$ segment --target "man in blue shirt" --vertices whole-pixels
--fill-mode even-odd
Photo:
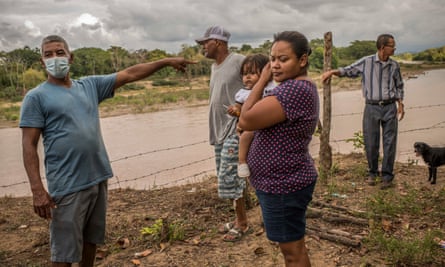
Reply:
[[[389,34],[382,34],[377,38],[376,45],[378,50],[376,54],[364,57],[352,64],[346,67],[328,71],[322,75],[323,83],[333,75],[341,77],[362,77],[362,85],[363,95],[366,102],[363,119],[363,131],[366,155],[367,156],[369,176],[367,181],[369,185],[375,185],[375,179],[379,175],[378,168],[378,164],[380,140],[380,129],[382,129],[383,156],[381,172],[382,180],[381,188],[385,189],[392,186],[392,181],[394,177],[393,171],[396,153],[397,136],[398,126],[398,119],[402,120],[404,116],[404,107],[403,103],[404,91],[404,85],[399,64],[390,58],[394,53],[396,44],[393,36]]]
[[[34,211],[42,218],[50,220],[51,258],[52,266],[70,266],[74,262],[80,262],[82,266],[94,266],[96,246],[104,242],[107,199],[107,180],[113,176],[110,164],[101,133],[98,106],[101,101],[114,96],[115,90],[125,84],[145,78],[168,65],[183,72],[188,64],[194,63],[181,58],[166,58],[154,62],[138,64],[110,75],[89,76],[78,80],[72,80],[69,76],[69,67],[74,58],[66,41],[61,36],[51,35],[42,40],[41,50],[41,62],[47,73],[47,81],[28,92],[24,99],[21,109],[20,125],[22,132],[23,160],[32,191]],[[37,150],[40,135],[42,135],[45,155],[45,166],[48,192],[44,187],[40,174],[39,158]]]

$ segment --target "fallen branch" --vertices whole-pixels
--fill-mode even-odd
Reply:
[[[355,215],[360,214],[358,215],[363,215],[367,212],[358,210],[353,210],[347,207],[336,205],[334,205],[319,201],[315,200],[311,200],[311,205],[316,206],[321,208],[325,208],[325,207],[336,210],[342,211],[355,216]]]
[[[324,220],[329,222],[354,224],[362,226],[368,226],[368,220],[338,213],[315,208],[309,206],[307,212],[306,217],[309,218],[320,218]]]
[[[352,235],[346,235],[344,231],[342,234],[335,234],[331,232],[323,230],[321,230],[318,228],[307,226],[306,230],[307,234],[312,235],[318,236],[319,238],[323,239],[344,245],[352,247],[359,247],[361,244],[361,239],[354,238]]]

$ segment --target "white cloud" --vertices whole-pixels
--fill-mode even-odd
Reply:
[[[75,21],[70,25],[77,27],[84,25],[95,25],[99,23],[99,19],[88,13],[84,13],[75,19]]]
[[[34,23],[28,20],[25,20],[24,24],[27,29],[29,29],[29,34],[34,37],[37,37],[41,35],[40,29],[36,27],[35,27]]]

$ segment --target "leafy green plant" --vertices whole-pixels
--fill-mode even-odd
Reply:
[[[150,227],[146,227],[142,228],[141,233],[141,234],[146,235],[157,235],[161,233],[163,225],[163,220],[161,219],[157,219],[154,224],[153,223]]]
[[[144,236],[149,236],[152,241],[158,242],[171,241],[180,240],[184,240],[185,234],[184,228],[182,224],[178,222],[169,224],[165,220],[161,219],[157,219],[151,226],[147,227],[143,227],[141,230],[141,234]]]
[[[348,143],[352,142],[353,144],[354,149],[360,150],[364,151],[365,146],[364,145],[364,137],[362,131],[358,131],[354,133],[353,137],[346,140],[347,144]]]

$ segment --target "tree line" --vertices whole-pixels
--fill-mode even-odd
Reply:
[[[72,78],[77,78],[88,75],[96,75],[112,73],[138,63],[148,62],[172,56],[181,56],[198,62],[198,64],[187,66],[187,77],[192,78],[210,75],[210,67],[213,61],[205,58],[199,45],[182,45],[180,52],[176,54],[172,54],[160,49],[150,50],[142,49],[130,51],[118,46],[112,46],[106,50],[99,48],[90,47],[80,48],[72,51],[75,58],[70,70]],[[20,100],[26,92],[46,79],[46,74],[40,62],[40,48],[25,47],[8,52],[0,51],[0,98],[16,101]],[[362,57],[376,52],[375,41],[364,40],[355,40],[346,47],[333,47],[332,68],[346,65]],[[434,62],[445,62],[445,46],[438,48],[433,48],[417,53],[405,53],[396,56],[405,60],[416,60]],[[321,71],[323,67],[324,39],[315,39],[310,41],[312,50],[310,61],[312,71]],[[244,43],[241,47],[230,46],[231,51],[246,55],[257,53],[267,54],[273,42],[267,40],[256,48]],[[176,74],[175,70],[171,68],[164,68],[149,78],[152,80],[174,79]]]

